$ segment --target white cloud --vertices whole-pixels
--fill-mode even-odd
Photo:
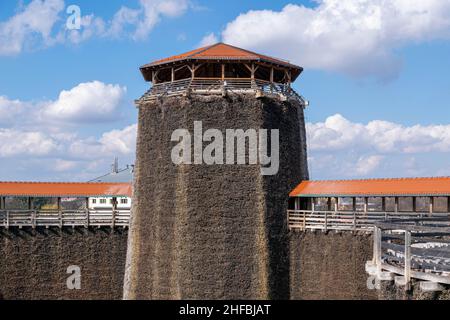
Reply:
[[[386,121],[376,120],[370,122],[366,125],[349,121],[340,114],[336,114],[327,118],[325,122],[313,123],[307,123],[309,145],[312,150],[322,151],[327,150],[342,150],[351,147],[367,150],[373,150],[380,153],[406,153],[408,154],[426,152],[450,152],[450,125],[430,125],[428,126],[416,125],[408,127],[398,124]]]
[[[371,174],[374,170],[378,168],[382,161],[384,157],[379,155],[374,155],[370,156],[363,156],[359,158],[355,166],[356,174],[361,176],[362,175],[366,175]]]
[[[58,143],[53,139],[44,133],[35,131],[29,132],[20,131],[15,129],[0,129],[0,157],[10,157],[19,155],[28,156],[43,156],[55,151],[58,147]]]
[[[436,39],[450,39],[450,1],[432,0],[318,0],[316,7],[310,8],[300,5],[289,4],[280,11],[262,10],[253,10],[242,14],[228,24],[221,34],[224,42],[285,58],[308,68],[336,71],[355,76],[374,76],[381,79],[388,79],[396,76],[401,66],[401,59],[395,51],[403,46]]]
[[[23,102],[18,100],[10,100],[6,97],[4,96],[0,96],[0,125],[7,126],[9,126],[11,123],[18,115],[23,114],[29,105],[29,104]]]
[[[374,120],[366,124],[353,122],[345,118],[340,113],[327,118],[324,122],[307,123],[307,134],[309,154],[309,164],[313,178],[336,178],[373,177],[440,175],[444,172],[449,172],[448,162],[444,159],[450,158],[450,125],[430,125],[426,126],[420,125],[406,126],[388,121]]]
[[[64,0],[33,0],[18,13],[14,16],[4,22],[0,22],[0,55],[14,55],[20,53],[25,45],[30,45],[41,40],[45,44],[52,42],[52,31],[59,18],[58,16],[64,7]]]
[[[214,34],[216,33],[210,33],[206,35],[205,35],[201,41],[199,45],[199,47],[203,47],[215,44],[215,43],[219,42],[218,37]]]
[[[22,7],[17,14],[0,23],[0,55],[16,55],[21,53],[25,48],[32,49],[46,47],[61,43],[68,43],[79,44],[89,39],[96,38],[118,38],[126,36],[136,40],[146,39],[155,26],[164,18],[173,18],[181,16],[190,8],[189,0],[139,0],[138,8],[131,8],[123,6],[115,13],[111,20],[91,14],[81,15],[81,28],[77,30],[67,30],[66,21],[69,16],[65,13],[65,0],[33,0],[28,4]]]
[[[113,130],[105,133],[98,139],[91,137],[87,139],[77,139],[72,141],[68,148],[68,151],[71,156],[79,158],[88,158],[92,159],[106,157],[104,156],[125,155],[134,155],[136,143],[137,125],[135,124],[126,127],[120,130]]]
[[[150,33],[157,24],[165,17],[172,18],[181,16],[188,10],[189,6],[188,0],[139,0],[139,7],[135,9],[123,6],[117,11],[109,25],[109,31],[107,31],[105,35],[115,37],[119,37],[125,34],[129,35],[135,40],[141,40],[147,38]]]
[[[113,119],[117,116],[117,111],[122,102],[127,89],[118,85],[105,84],[98,81],[93,82],[83,83],[67,91],[62,91],[57,100],[51,103],[42,110],[41,116],[45,119],[74,122],[82,122],[105,121]]]

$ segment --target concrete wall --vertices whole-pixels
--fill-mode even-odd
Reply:
[[[286,208],[288,192],[303,178],[307,178],[306,150],[303,111],[299,106],[273,99],[256,100],[254,96],[237,95],[230,97],[175,97],[149,103],[139,107],[139,116],[133,210],[128,249],[125,289],[125,298],[130,299],[142,298],[197,299],[289,298],[289,243],[286,227]],[[186,128],[192,133],[194,121],[203,121],[203,129],[214,128],[223,132],[227,129],[280,129],[280,170],[276,176],[261,177],[259,165],[174,165],[171,160],[171,149],[176,144],[169,140],[174,129]]]
[[[109,229],[56,229],[13,229],[7,230],[0,228],[0,297],[6,299],[121,299],[122,295],[124,269],[125,265],[127,234],[127,230],[117,230],[113,232]],[[81,269],[81,290],[67,290],[66,281],[69,276],[66,272],[69,265],[78,265]]]
[[[290,278],[291,286],[291,299],[378,299],[378,291],[366,289],[368,276],[365,270],[365,262],[372,259],[372,240],[371,235],[362,233],[354,235],[350,232],[340,233],[330,232],[326,234],[322,232],[299,232],[291,231],[290,236],[290,246],[291,268]]]

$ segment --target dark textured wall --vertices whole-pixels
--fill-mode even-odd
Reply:
[[[112,232],[109,228],[103,229],[56,229],[39,229],[35,230],[29,229],[9,229],[11,230],[0,229],[0,295],[5,299],[121,299],[122,295],[127,239],[127,231],[122,229]],[[78,265],[81,269],[81,290],[68,290],[66,284],[66,280],[70,275],[66,273],[69,265]]]
[[[303,178],[307,178],[306,151],[303,111],[298,105],[273,99],[257,99],[253,96],[236,95],[231,97],[182,97],[168,98],[140,106],[137,145],[137,158],[134,191],[134,206],[129,239],[124,297],[128,299],[168,298],[202,299],[289,298],[289,241],[286,228],[286,209],[288,192]],[[277,176],[261,176],[259,165],[174,165],[171,160],[171,149],[176,144],[169,140],[174,129],[184,128],[193,133],[193,121],[203,121],[203,129],[216,128],[223,132],[227,129],[280,129],[280,168]]]
[[[291,269],[291,299],[378,299],[378,291],[366,289],[368,276],[365,270],[365,262],[372,259],[372,238],[370,234],[345,232],[340,233],[330,232],[326,234],[322,232],[298,232],[292,231],[290,235]]]

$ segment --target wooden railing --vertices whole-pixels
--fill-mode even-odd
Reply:
[[[408,289],[412,278],[425,281],[429,289],[430,284],[450,284],[450,220],[447,216],[407,219],[391,219],[377,223],[373,226],[374,252],[372,261],[367,261],[366,270],[369,274],[376,276],[381,280],[391,280]]]
[[[162,97],[184,94],[190,92],[200,94],[219,94],[227,92],[241,93],[250,91],[252,92],[269,95],[278,95],[293,99],[299,100],[302,104],[306,106],[307,102],[302,96],[297,93],[287,84],[271,82],[257,79],[243,78],[224,79],[212,78],[189,78],[170,82],[160,83],[152,86],[137,102],[142,102]]]
[[[78,227],[76,226],[85,227],[95,226],[98,227],[104,226],[115,227],[128,227],[130,219],[130,210],[74,210],[52,211],[22,210],[0,210],[0,227],[8,228],[15,227],[21,228],[26,227],[30,227],[34,228],[39,227]]]
[[[288,226],[290,230],[321,230],[325,231],[330,230],[355,231],[365,231],[372,232],[374,223],[392,218],[419,218],[427,216],[427,213],[411,212],[380,212],[340,211],[301,210],[288,210]],[[442,214],[434,213],[433,215],[448,216],[448,213]]]

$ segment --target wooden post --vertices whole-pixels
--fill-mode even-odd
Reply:
[[[367,217],[368,209],[368,201],[369,197],[364,197],[364,212]]]
[[[191,75],[192,80],[194,80],[195,76],[195,73],[196,69],[195,64],[192,64]]]
[[[225,64],[222,64],[221,67],[221,78],[223,82],[225,79]]]
[[[357,219],[356,212],[356,197],[352,197],[352,203],[353,219],[353,227],[355,231],[357,226],[357,222],[356,217]]]
[[[273,87],[274,79],[274,68],[272,67],[270,71],[270,79],[271,93],[273,93],[273,91],[274,85]]]
[[[382,212],[384,212],[385,216],[385,220],[389,218],[388,217],[386,205],[386,197],[383,196],[381,197],[382,201]]]
[[[4,197],[0,197],[0,210],[4,210],[5,209],[4,202]]]
[[[62,212],[61,203],[61,199],[59,196],[57,199],[58,219],[59,217],[59,227],[62,228]]]
[[[434,208],[434,197],[430,197],[429,200],[429,216],[431,217],[433,216]]]
[[[6,211],[6,228],[9,229],[10,223],[10,215],[9,211]]]
[[[397,197],[395,197],[395,213],[397,214],[399,211],[399,198]]]
[[[90,223],[89,214],[90,214],[89,207],[89,197],[86,197],[85,200],[85,205],[86,209],[85,207],[86,217],[86,228],[88,228]]]
[[[294,200],[294,210],[300,210],[300,198],[298,197],[297,196]]]
[[[404,270],[405,286],[405,290],[409,290],[411,274],[411,232],[407,230],[405,232],[405,244],[404,253],[405,251],[404,258]]]
[[[373,235],[374,241],[373,250],[374,250],[373,254],[374,258],[374,262],[376,266],[377,274],[381,274],[382,267],[381,266],[382,256],[382,252],[381,248],[382,244],[382,233],[381,229],[375,226],[374,225],[374,230]]]
[[[173,67],[171,69],[171,82],[173,83],[175,80],[175,71]]]
[[[111,228],[114,228],[115,226],[115,219],[117,207],[117,199],[118,198],[114,197],[112,199],[112,215]]]
[[[335,197],[334,212],[335,216],[337,214],[338,210],[338,199],[340,198],[336,197]]]
[[[313,213],[315,212],[316,198],[311,198],[311,209]]]
[[[448,196],[447,199],[447,213],[450,213],[450,196]]]
[[[328,213],[327,211],[325,212],[324,229],[325,233],[327,232],[328,226]]]
[[[413,201],[413,212],[416,213],[417,211],[417,197],[412,197]]]
[[[331,199],[333,198],[329,197],[327,199],[327,211],[331,211],[332,210],[331,207]]]

